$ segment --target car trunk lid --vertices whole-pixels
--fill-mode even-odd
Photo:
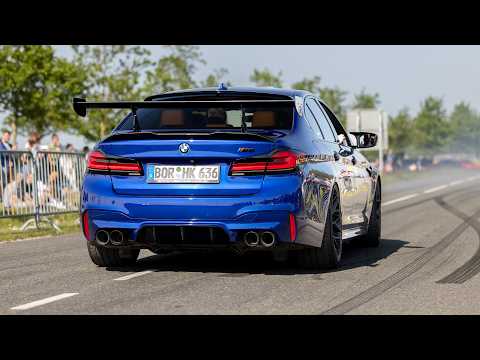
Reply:
[[[268,137],[255,134],[234,133],[212,134],[151,134],[141,133],[131,134],[118,134],[107,139],[99,145],[99,149],[108,155],[133,159],[139,161],[143,168],[143,176],[111,175],[113,188],[115,192],[122,195],[159,196],[238,196],[255,194],[261,190],[263,181],[263,175],[236,176],[229,176],[230,167],[233,161],[251,156],[266,155],[272,152],[275,147],[275,141]],[[147,183],[147,168],[148,164],[183,166],[219,165],[219,183]],[[188,151],[184,152],[180,151],[182,144],[188,144]]]

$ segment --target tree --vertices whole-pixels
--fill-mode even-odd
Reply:
[[[431,156],[447,144],[450,139],[451,132],[451,128],[447,118],[446,111],[444,108],[442,99],[433,97],[430,96],[421,103],[421,108],[414,121],[414,135],[413,142],[417,151],[423,154]]]
[[[374,109],[380,104],[379,95],[378,93],[373,94],[369,94],[365,92],[365,89],[361,89],[363,90],[358,94],[354,95],[355,101],[354,99],[354,103],[352,107],[354,109]]]
[[[166,56],[161,58],[157,61],[153,70],[148,70],[146,74],[146,79],[144,89],[145,93],[152,94],[176,90],[197,87],[197,83],[194,81],[193,76],[196,71],[199,64],[205,64],[205,61],[202,57],[199,46],[183,45],[177,46],[167,46],[171,53]]]
[[[201,82],[201,86],[204,87],[217,87],[221,82],[225,83],[226,86],[231,86],[231,83],[228,81],[224,81],[225,76],[229,73],[227,69],[223,68],[219,68],[221,69],[215,69],[212,74],[209,74],[207,78],[203,81]]]
[[[71,107],[71,100],[74,95],[81,95],[85,93],[86,86],[85,81],[86,77],[81,68],[65,59],[55,56],[52,46],[26,45],[0,46],[0,105],[2,110],[7,113],[6,122],[12,129],[12,141],[16,146],[17,132],[24,133],[35,130],[41,137],[56,130],[67,130],[76,119]]]
[[[412,120],[410,116],[407,108],[403,108],[405,109],[400,110],[396,116],[390,118],[388,127],[389,133],[388,135],[389,139],[389,146],[394,154],[403,154],[408,149],[412,142],[413,136],[413,127]]]
[[[83,45],[81,46],[72,46],[75,54],[75,63],[83,68],[88,77],[87,83],[88,87],[88,96],[90,100],[135,100],[144,95],[144,90],[140,83],[140,79],[143,73],[152,63],[149,57],[151,52],[140,46],[114,45],[103,45],[95,46]],[[97,141],[111,131],[119,121],[120,111],[91,110],[85,119],[78,118],[73,125],[77,133],[92,141]]]
[[[475,154],[477,158],[480,156],[480,117],[477,112],[472,109],[469,104],[462,102],[455,105],[454,109],[450,116],[450,120],[452,129],[452,138],[453,136],[452,146],[453,150]]]
[[[320,90],[320,97],[328,106],[335,114],[343,125],[346,126],[346,112],[344,104],[347,92],[342,90],[337,87],[331,88],[326,87]]]
[[[254,82],[256,86],[265,87],[270,86],[280,88],[282,87],[282,81],[281,79],[282,73],[280,72],[276,75],[272,73],[266,68],[262,70],[253,69],[254,70],[250,77],[250,81]]]
[[[312,78],[303,78],[302,80],[292,84],[292,89],[303,90],[308,91],[315,95],[319,95],[321,90],[320,85],[321,79],[319,76],[315,76]]]
[[[341,122],[342,124],[346,124],[346,113],[344,103],[347,92],[342,90],[337,87],[333,88],[320,86],[321,78],[318,76],[314,76],[312,79],[306,78],[302,80],[293,84],[292,87],[295,89],[308,91],[322,99],[335,114]]]

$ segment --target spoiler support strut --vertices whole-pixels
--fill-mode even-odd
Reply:
[[[132,106],[133,125],[133,131],[140,131],[140,128],[137,113],[137,108],[134,106]]]

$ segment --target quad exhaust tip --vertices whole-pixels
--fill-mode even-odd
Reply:
[[[254,247],[258,245],[260,240],[259,237],[258,233],[253,231],[248,231],[250,232],[245,233],[244,238],[244,243],[249,247]]]
[[[110,236],[108,232],[104,230],[98,230],[96,234],[96,240],[98,244],[103,245],[103,246],[108,244],[110,241]]]
[[[243,239],[245,244],[249,247],[255,247],[259,245],[260,245],[267,248],[272,246],[275,244],[276,238],[275,234],[272,232],[268,231],[264,231],[260,233],[255,231],[250,231],[246,233],[245,232]]]
[[[109,232],[106,230],[101,230],[97,231],[96,236],[96,240],[99,245],[104,246],[111,244],[111,245],[118,246],[123,244],[124,242],[124,235],[122,231],[116,229]]]
[[[263,231],[260,238],[261,242],[261,244],[265,247],[270,247],[274,245],[275,241],[275,234],[269,231]]]
[[[124,236],[122,232],[118,230],[114,230],[110,232],[110,240],[112,245],[120,245],[122,244],[124,240]]]

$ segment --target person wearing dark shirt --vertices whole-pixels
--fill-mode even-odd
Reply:
[[[8,130],[4,130],[2,136],[0,143],[0,150],[5,151],[13,150],[12,149],[12,147],[10,143],[9,143],[11,136],[11,132]]]

